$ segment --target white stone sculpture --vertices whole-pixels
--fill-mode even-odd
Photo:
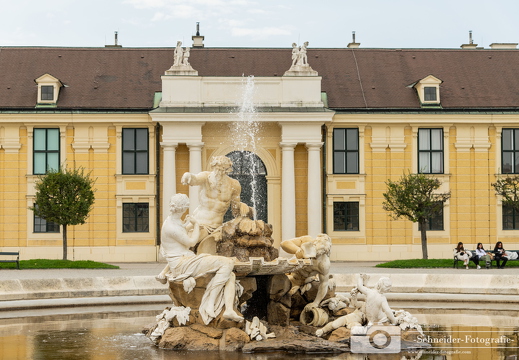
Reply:
[[[189,316],[191,309],[188,307],[176,307],[174,306],[170,308],[167,308],[160,314],[156,316],[157,325],[149,337],[152,341],[156,341],[159,338],[163,336],[165,331],[171,326],[171,322],[176,316],[179,325],[185,325],[189,320]]]
[[[190,52],[190,47],[182,48],[182,42],[177,40],[177,44],[174,51],[173,62],[173,66],[164,73],[167,75],[192,75],[197,76],[198,72],[192,68],[189,62]]]
[[[190,52],[190,47],[186,47],[183,53],[182,64],[182,65],[187,66],[191,65],[190,64],[189,62]]]
[[[261,323],[258,317],[254,317],[252,321],[253,322],[245,321],[245,333],[249,336],[251,340],[261,341],[270,338],[274,338],[276,337],[274,333],[267,333],[268,329],[263,323]]]
[[[342,316],[327,324],[323,328],[316,330],[316,336],[321,337],[332,331],[341,327],[345,327],[351,329],[356,326],[361,326],[365,321],[365,303],[357,300],[358,291],[357,287],[351,290],[349,303],[356,308],[352,313]]]
[[[328,290],[330,262],[331,238],[326,234],[319,234],[315,239],[308,235],[288,240],[281,241],[281,248],[288,253],[293,254],[299,259],[305,258],[309,258],[313,259],[312,264],[304,267],[288,275],[293,287],[290,292],[293,294],[301,287],[313,280],[312,278],[317,275],[320,283],[316,297],[314,301],[306,305],[305,310],[307,311],[314,307],[318,307]]]
[[[365,313],[368,323],[368,327],[374,324],[379,325],[386,323],[397,324],[397,320],[395,317],[393,312],[389,306],[386,298],[383,294],[390,291],[392,285],[390,279],[386,277],[381,277],[377,283],[375,289],[368,288],[363,284],[368,281],[369,277],[367,274],[359,274],[357,281],[357,287],[360,292],[366,296],[365,307]]]
[[[308,63],[308,58],[307,54],[308,42],[304,42],[303,46],[299,46],[295,43],[292,44],[292,62],[291,66],[289,70],[285,72],[284,76],[316,76],[319,74],[312,69]]]
[[[170,282],[177,281],[183,281],[185,290],[190,291],[194,286],[194,279],[207,274],[215,274],[209,283],[202,298],[199,310],[203,320],[206,325],[219,315],[224,306],[223,318],[237,322],[244,320],[234,309],[236,280],[234,272],[234,259],[225,257],[206,254],[195,254],[189,249],[197,244],[199,238],[200,230],[196,219],[190,216],[183,222],[181,217],[189,207],[189,198],[183,194],[177,194],[171,197],[170,206],[170,214],[163,224],[161,234],[161,251],[169,264],[157,278],[161,279],[166,277]],[[187,228],[188,224],[193,225],[193,229],[189,234]]]
[[[218,156],[213,158],[210,164],[212,171],[206,171],[196,174],[187,172],[183,174],[181,181],[183,185],[199,186],[199,205],[192,214],[192,218],[196,219],[201,229],[199,238],[200,244],[197,253],[210,253],[214,254],[216,251],[216,242],[221,239],[221,228],[226,211],[230,206],[234,216],[249,216],[253,214],[254,210],[240,201],[241,185],[237,180],[230,178],[227,174],[232,171],[232,161],[225,156]]]
[[[423,330],[416,317],[404,310],[399,310],[394,313],[397,320],[398,325],[401,329],[403,331],[410,329],[414,329],[418,331],[421,335],[424,335]]]

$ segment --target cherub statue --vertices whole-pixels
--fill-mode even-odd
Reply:
[[[386,298],[383,294],[390,291],[392,285],[390,279],[386,277],[381,277],[377,283],[375,288],[373,289],[364,286],[364,282],[368,282],[369,276],[366,274],[362,274],[358,276],[357,287],[360,292],[366,296],[365,312],[369,327],[374,324],[392,323],[391,324],[396,325],[397,321],[392,310],[389,306]]]

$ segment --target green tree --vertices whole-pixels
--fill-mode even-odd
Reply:
[[[519,174],[514,176],[507,176],[503,178],[497,180],[496,183],[491,183],[491,185],[494,189],[497,195],[502,196],[502,203],[504,207],[512,208],[519,212]]]
[[[441,185],[441,180],[429,177],[421,173],[417,174],[403,174],[402,178],[395,182],[390,180],[386,181],[387,188],[387,192],[383,194],[385,200],[383,203],[384,210],[390,212],[390,216],[395,220],[403,217],[411,221],[419,224],[421,235],[422,254],[424,259],[428,259],[426,227],[429,218],[437,213],[443,208],[444,204],[450,197],[450,192],[444,193],[434,193]]]
[[[70,225],[84,224],[91,210],[95,199],[93,186],[96,181],[90,178],[90,172],[85,174],[84,168],[74,169],[61,169],[57,170],[50,170],[44,175],[39,176],[36,185],[36,197],[34,206],[29,208],[38,216],[46,220],[63,226],[63,260],[67,260],[67,227]]]

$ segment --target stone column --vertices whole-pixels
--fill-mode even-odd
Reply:
[[[199,174],[202,170],[202,150],[204,143],[187,143],[189,150],[189,173]],[[189,186],[190,212],[191,215],[199,204],[199,186]]]
[[[295,194],[295,177],[294,154],[294,149],[297,143],[280,143],[282,150],[282,227],[282,241],[285,240],[294,238],[296,234],[296,217]]]
[[[162,216],[163,222],[169,214],[169,203],[170,199],[176,192],[176,162],[175,157],[178,144],[173,142],[161,142],[160,144],[163,149],[163,172],[162,176],[163,180],[162,192],[163,196],[162,203]],[[157,181],[161,181],[158,178]]]
[[[307,143],[306,147],[308,151],[308,202],[307,204],[308,208],[307,212],[308,220],[308,235],[314,237],[322,232],[322,198],[321,179],[322,169],[320,159],[320,150],[323,144],[324,143]]]

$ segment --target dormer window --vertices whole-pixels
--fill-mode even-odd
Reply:
[[[38,95],[36,103],[36,106],[56,106],[58,99],[60,89],[63,85],[60,80],[49,74],[45,74],[34,80],[38,86]]]
[[[433,106],[440,106],[440,85],[443,81],[431,75],[430,75],[418,81],[412,85],[416,90],[422,107]]]
[[[54,86],[50,85],[44,85],[46,86],[41,86],[41,100],[45,101],[46,100],[50,100],[50,101],[54,100]]]
[[[424,101],[432,101],[436,102],[437,100],[437,88],[428,86],[429,87],[424,87]]]

